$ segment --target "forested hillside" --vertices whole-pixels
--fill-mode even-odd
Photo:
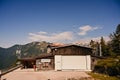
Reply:
[[[51,43],[43,42],[31,42],[33,43],[29,43],[24,45],[15,45],[9,48],[1,48],[0,46],[0,69],[6,69],[15,65],[17,60],[17,56],[19,55],[16,54],[16,50],[21,50],[21,57],[29,57],[33,56],[33,57],[38,55],[42,53],[46,53],[48,44],[49,44]]]

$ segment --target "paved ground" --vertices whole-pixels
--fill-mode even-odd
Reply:
[[[24,69],[22,70],[18,69],[14,71],[7,74],[3,75],[1,80],[68,80],[68,78],[76,78],[87,77],[91,77],[89,75],[84,72],[80,71],[40,71],[36,72],[32,69]]]

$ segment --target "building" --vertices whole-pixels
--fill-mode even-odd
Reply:
[[[62,70],[79,70],[90,71],[91,69],[91,59],[92,49],[87,47],[84,47],[76,45],[67,45],[65,46],[58,46],[60,47],[52,46],[48,46],[48,48],[47,53],[43,54],[41,54],[41,55],[34,58],[27,59],[23,58],[25,59],[20,59],[20,60],[24,67],[26,66],[26,67],[30,68],[30,64],[32,65],[36,65],[37,70],[57,70],[55,71]]]

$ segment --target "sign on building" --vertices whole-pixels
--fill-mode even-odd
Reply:
[[[41,59],[41,62],[51,62],[51,59]]]

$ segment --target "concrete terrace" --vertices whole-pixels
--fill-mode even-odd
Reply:
[[[16,70],[15,70],[9,73],[2,76],[1,79],[2,80],[68,80],[70,78],[81,79],[79,78],[88,77],[86,78],[90,77],[92,76],[90,76],[84,72],[80,71],[52,71],[54,70],[48,71],[36,71],[36,72],[32,69],[24,69],[20,70],[22,69],[18,69]]]

